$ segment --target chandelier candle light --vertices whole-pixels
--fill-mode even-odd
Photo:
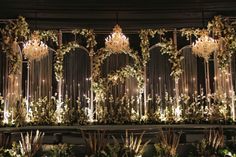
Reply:
[[[208,60],[210,56],[213,52],[217,51],[218,47],[219,49],[218,43],[217,41],[210,37],[209,37],[207,32],[203,30],[202,34],[200,38],[198,38],[196,42],[192,44],[192,50],[193,54],[194,54],[200,57],[203,57],[205,61],[205,70],[206,82],[205,80],[206,86],[206,93],[207,99],[209,94],[210,96],[211,92],[210,87],[209,70],[209,65]],[[210,105],[210,102],[209,103]]]
[[[23,52],[26,58],[30,60],[38,60],[42,58],[48,54],[48,46],[41,41],[40,42],[39,36],[38,34],[34,32],[31,37],[31,40],[27,41],[23,46]]]
[[[39,60],[44,57],[48,54],[48,46],[41,41],[40,40],[39,36],[37,32],[33,32],[31,36],[31,40],[28,40],[23,46],[23,53],[26,59],[27,58],[29,61],[28,60],[27,71],[27,95],[26,102],[27,118],[29,115],[29,100],[30,94],[29,96],[30,84],[30,61],[34,60]]]
[[[198,55],[196,56],[202,57],[204,58],[206,62],[208,62],[209,56],[210,56],[212,52],[216,51],[218,49],[218,45],[217,41],[205,34],[203,35],[199,38],[197,40],[194,44],[193,42],[192,48],[193,54]]]
[[[105,47],[110,50],[114,52],[118,52],[118,53],[122,52],[126,52],[130,51],[129,40],[122,32],[122,31],[121,27],[117,24],[113,29],[113,33],[106,38],[105,41]]]

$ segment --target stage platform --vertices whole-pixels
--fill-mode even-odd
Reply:
[[[22,133],[39,130],[45,133],[44,143],[46,144],[61,143],[78,144],[80,145],[84,143],[81,132],[82,130],[85,133],[100,131],[104,131],[107,136],[112,135],[118,137],[125,136],[126,129],[129,133],[133,133],[139,135],[145,130],[144,139],[153,139],[152,142],[156,142],[155,141],[156,136],[161,129],[165,130],[166,129],[172,129],[176,132],[182,134],[181,139],[181,143],[190,143],[203,138],[206,133],[211,129],[216,129],[222,128],[224,132],[226,139],[230,139],[236,136],[236,125],[218,125],[196,124],[177,124],[173,125],[92,125],[80,126],[76,125],[72,126],[36,126],[14,127],[4,127],[0,128],[0,134],[2,138],[1,144],[4,145],[9,144],[13,141],[20,140],[20,133]]]

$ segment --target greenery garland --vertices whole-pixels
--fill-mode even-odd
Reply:
[[[3,37],[3,44],[2,49],[7,55],[9,66],[9,75],[19,73],[20,67],[22,63],[22,57],[18,54],[18,50],[19,44],[29,39],[30,33],[30,31],[27,23],[24,17],[21,16],[20,15],[16,21],[9,21],[4,28],[0,30]],[[39,34],[40,40],[44,40],[47,41],[50,39],[58,45],[58,40],[56,31],[50,30],[46,31],[35,31]]]
[[[191,28],[182,28],[181,30],[180,28],[181,36],[185,36],[187,40],[190,40],[192,36],[196,37],[197,38],[202,34],[202,30],[198,28],[197,29]]]
[[[169,57],[169,61],[172,65],[171,70],[172,71],[170,75],[174,77],[175,78],[179,78],[182,73],[181,62],[183,59],[181,52],[175,49],[173,42],[171,39],[169,41],[164,38],[162,38],[162,41],[156,44],[161,47],[161,50],[162,54],[168,54],[170,58]],[[146,65],[150,58],[149,48],[150,46],[149,36],[151,36],[153,38],[155,34],[159,34],[161,36],[165,34],[166,30],[162,29],[156,30],[147,29],[145,30],[141,30],[140,35],[139,34],[141,41],[140,46],[142,51],[143,59],[143,65]]]
[[[236,49],[236,32],[234,27],[234,23],[231,23],[228,18],[224,18],[220,16],[215,16],[213,20],[209,21],[207,27],[207,31],[218,41],[219,45],[219,52],[217,55],[217,60],[219,65],[219,69],[223,72],[227,72],[227,70],[229,67],[232,55],[233,55]],[[187,40],[191,40],[190,39],[193,34],[197,39],[200,35],[201,36],[203,29],[184,28],[180,30],[182,36],[186,36]]]
[[[180,77],[183,71],[181,66],[181,62],[184,58],[180,51],[176,50],[174,46],[173,40],[172,39],[168,40],[167,40],[164,38],[163,38],[161,43],[160,41],[157,45],[161,47],[161,50],[159,50],[163,53],[161,54],[168,54],[169,56],[169,62],[172,64],[171,69],[171,73],[170,75],[177,79]]]
[[[75,42],[70,42],[61,46],[56,52],[56,61],[54,65],[56,80],[58,81],[63,79],[63,67],[64,55],[72,50],[73,50],[80,47],[80,46],[77,42],[73,41]],[[72,30],[72,32],[71,33],[75,34],[73,35],[79,34],[85,37],[86,39],[87,44],[86,46],[90,51],[90,55],[93,55],[94,48],[96,45],[97,44],[95,39],[95,35],[93,31],[94,30],[88,29],[74,29],[76,30]]]
[[[63,67],[64,55],[72,50],[74,50],[79,47],[80,47],[78,43],[74,42],[70,42],[66,44],[61,46],[56,52],[56,61],[54,65],[55,75],[56,79],[58,82],[63,79]]]
[[[95,39],[95,35],[93,30],[91,29],[75,29],[73,30],[72,31],[72,32],[74,35],[79,34],[85,37],[86,39],[87,44],[86,47],[87,48],[89,49],[90,53],[93,53],[94,49],[94,47],[95,47],[97,43]]]
[[[236,37],[235,32],[236,34],[235,28],[234,28],[232,23],[229,20],[229,19],[221,17],[222,16],[215,16],[213,20],[209,22],[207,27],[209,32],[211,32],[213,36],[217,39],[220,45],[219,50],[219,52],[217,56],[217,60],[219,64],[219,68],[224,72],[226,72],[230,64],[232,55],[235,52],[236,48]]]
[[[102,49],[99,49],[97,54],[94,56],[93,71],[93,82],[92,86],[95,93],[95,101],[99,101],[104,100],[105,97],[108,90],[111,85],[117,84],[118,81],[124,82],[125,78],[129,77],[131,76],[136,78],[138,82],[138,90],[139,92],[143,92],[143,86],[144,82],[143,73],[141,62],[137,52],[129,51],[131,52],[123,52],[123,53],[128,55],[132,58],[134,59],[134,64],[132,67],[128,65],[110,74],[108,74],[107,78],[101,78],[101,66],[106,58],[115,53],[105,48],[100,48]]]
[[[164,29],[159,29],[155,30],[149,29],[143,29],[145,30],[141,30],[139,36],[141,40],[140,45],[142,53],[143,59],[143,65],[145,66],[149,60],[150,58],[149,48],[150,46],[149,36],[153,37],[152,38],[156,35],[154,34],[159,34],[161,36],[165,34],[166,30]]]
[[[18,52],[19,49],[17,48],[19,47],[18,42],[22,40],[26,40],[28,37],[30,31],[28,27],[28,23],[26,22],[24,17],[20,16],[19,17],[16,21],[9,21],[4,28],[0,30],[3,37],[3,44],[2,48],[3,52],[5,52],[8,59],[9,69],[9,73],[7,74],[15,74],[20,73],[20,67],[22,63],[22,61],[21,57]]]
[[[58,31],[52,30],[48,30],[46,31],[38,31],[38,33],[41,41],[42,40],[49,41],[50,39],[54,42],[55,42],[58,47]]]

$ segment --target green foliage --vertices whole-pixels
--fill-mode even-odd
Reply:
[[[128,131],[126,131],[126,135],[125,138],[122,143],[118,143],[120,142],[113,136],[112,137],[113,142],[109,143],[108,142],[104,135],[99,132],[96,134],[95,132],[92,136],[92,134],[88,134],[88,138],[84,138],[86,139],[86,143],[90,151],[89,156],[90,157],[137,157],[142,156],[143,153],[145,148],[150,141],[150,140],[143,143],[143,138],[144,132],[139,136],[134,136],[134,134],[132,132],[129,136]],[[83,131],[82,134],[84,134]]]
[[[107,157],[119,157],[120,151],[121,150],[121,146],[117,139],[113,136],[112,137],[113,141],[112,145],[111,143],[108,143],[107,146],[106,151],[103,152],[103,154]]]
[[[15,21],[9,21],[4,28],[0,30],[3,37],[3,43],[4,43],[2,48],[6,55],[9,61],[9,70],[10,68],[9,74],[16,74],[20,72],[20,69],[22,62],[19,52],[19,41],[25,40],[28,38],[29,32],[28,25],[24,18],[22,16],[18,16],[20,17]]]
[[[143,131],[141,135],[138,137],[139,136],[134,136],[134,135],[132,132],[129,136],[127,129],[126,131],[126,134],[125,139],[123,139],[125,154],[128,157],[142,156],[142,155],[144,152],[145,148],[148,144],[151,141],[149,140],[147,141],[143,144],[142,145],[143,140],[143,136],[145,132]]]
[[[19,40],[23,38],[23,39],[27,39],[30,31],[28,27],[28,23],[26,22],[24,17],[20,16],[19,16],[17,20],[15,21],[10,20],[7,24],[4,29],[1,29],[1,32],[5,40],[4,41],[5,44],[8,44],[10,42]]]
[[[144,29],[146,30],[141,30],[139,36],[141,40],[140,46],[141,48],[143,58],[143,62],[142,62],[144,66],[146,65],[150,58],[149,48],[150,46],[149,37],[153,37],[152,38],[157,34],[161,36],[165,34],[166,30],[164,29],[159,29],[155,30],[149,29]]]
[[[72,33],[75,35],[79,34],[85,37],[86,39],[87,44],[86,47],[87,48],[88,48],[91,54],[92,52],[93,54],[94,48],[97,44],[97,43],[95,39],[95,35],[93,30],[91,29],[75,29],[71,31],[73,32]]]
[[[57,144],[59,145],[55,145],[51,146],[50,150],[45,154],[45,156],[52,157],[74,157],[74,155],[72,151],[72,147],[70,145],[66,144]]]
[[[75,40],[74,42],[70,42],[66,44],[61,45],[61,47],[57,50],[56,55],[56,63],[54,65],[55,73],[57,82],[63,79],[63,65],[64,55],[72,50],[76,50],[75,49],[80,47],[80,46]],[[77,34],[79,34],[85,37],[87,42],[86,48],[87,47],[89,50],[89,52],[92,56],[93,54],[94,48],[96,45],[97,44],[95,39],[95,35],[93,31],[94,30],[82,29],[76,29],[71,31],[73,32],[72,33],[76,35]],[[55,42],[56,38],[53,38]],[[50,32],[49,36],[51,34]]]
[[[109,90],[112,85],[116,85],[119,81],[123,83],[125,79],[126,78],[131,76],[136,78],[138,82],[138,92],[141,93],[143,92],[143,87],[144,83],[143,72],[140,59],[137,53],[137,52],[132,51],[128,52],[121,52],[128,55],[133,59],[134,59],[134,65],[131,66],[129,65],[121,69],[115,71],[110,74],[108,74],[107,78],[102,78],[101,75],[101,67],[105,59],[116,52],[113,52],[108,50],[104,48],[98,50],[98,53],[94,56],[93,67],[93,73],[92,78],[93,76],[93,82],[92,86],[95,93],[95,100],[97,103],[98,109],[101,106],[99,111],[103,112],[101,108],[102,106],[101,105],[104,105],[105,101],[103,100],[107,97],[107,93],[109,93]]]
[[[222,156],[223,152],[224,151],[222,151],[225,145],[224,142],[224,137],[223,130],[221,129],[213,129],[215,130],[210,130],[207,134],[204,139],[203,139],[195,145],[195,153],[192,154],[192,155],[201,157],[224,157],[224,155]]]
[[[83,125],[87,124],[88,120],[88,117],[85,113],[85,112],[84,108],[81,107],[81,103],[79,99],[78,101],[77,99],[78,107],[77,113],[75,117],[77,119],[78,123],[78,124]]]
[[[12,147],[11,149],[6,149],[2,148],[4,147],[0,148],[0,157],[26,157],[23,155],[22,154],[20,150],[20,145],[17,143],[13,142]]]
[[[79,47],[80,47],[78,43],[74,42],[70,42],[66,44],[61,46],[56,52],[56,62],[54,63],[54,67],[56,79],[58,81],[62,81],[63,77],[63,67],[64,55],[72,50],[74,50]]]
[[[175,78],[179,78],[182,73],[181,64],[182,59],[183,61],[183,57],[181,53],[181,52],[176,49],[172,39],[168,40],[167,40],[161,36],[165,35],[166,30],[162,29],[156,30],[147,29],[145,30],[141,30],[139,36],[141,40],[140,47],[141,47],[143,59],[142,62],[144,66],[146,65],[150,58],[149,48],[150,48],[149,36],[153,38],[155,35],[156,34],[160,35],[161,41],[157,43],[157,46],[160,46],[162,54],[166,54],[170,56],[169,61],[172,65],[172,69],[171,76],[173,76]],[[182,35],[185,34],[184,31],[189,37],[190,31],[192,34],[192,31],[188,30],[182,29]]]
[[[221,149],[217,152],[223,157],[236,157],[236,153],[234,153],[230,150],[226,148],[222,149]]]
[[[39,34],[40,40],[49,41],[50,39],[57,44],[55,45],[58,45],[58,31],[52,30],[49,30],[45,31],[39,31]]]
[[[170,129],[166,131],[165,132],[161,129],[158,135],[158,137],[159,143],[154,144],[156,151],[156,153],[157,157],[177,157],[177,149],[179,145],[179,142],[181,134],[177,134],[172,130]]]
[[[181,36],[185,36],[187,40],[190,40],[192,36],[196,37],[197,39],[201,34],[202,30],[198,29],[190,28],[184,28],[180,30],[181,34]]]
[[[166,54],[169,55],[169,62],[172,64],[171,69],[171,73],[170,75],[177,79],[180,78],[181,75],[183,71],[181,66],[181,62],[184,58],[180,51],[179,51],[176,49],[172,39],[169,40],[169,41],[163,38],[161,43],[160,41],[157,45],[161,47],[161,50],[162,54]]]
[[[81,129],[82,136],[86,144],[88,151],[88,155],[89,153],[90,157],[98,157],[102,156],[102,155],[107,143],[107,139],[105,137],[105,131],[100,132],[100,131],[95,132],[91,133],[87,133],[87,134],[82,130]]]
[[[30,104],[32,115],[32,123],[35,123],[40,125],[42,122],[44,125],[48,124],[52,124],[55,120],[55,118],[53,117],[55,113],[55,105],[56,107],[55,101],[52,100],[54,99],[48,100],[48,98],[46,97],[42,98],[40,98],[36,101],[32,101]]]
[[[34,156],[39,149],[41,148],[44,135],[44,133],[43,133],[38,130],[37,129],[35,136],[33,136],[32,131],[29,135],[28,131],[24,137],[22,133],[21,134],[21,140],[19,141],[20,145],[21,154],[25,157],[34,157]]]

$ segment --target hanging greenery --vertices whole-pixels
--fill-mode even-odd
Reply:
[[[147,29],[145,30],[141,30],[140,34],[139,34],[141,41],[140,45],[142,52],[143,59],[142,62],[144,66],[146,65],[150,58],[150,54],[149,51],[150,45],[149,36],[153,37],[152,38],[156,35],[154,34],[160,34],[161,40],[162,41],[156,44],[161,47],[161,50],[162,54],[168,54],[170,58],[169,59],[169,60],[172,65],[172,71],[170,75],[174,77],[175,78],[179,78],[182,72],[181,65],[181,61],[183,60],[183,56],[180,54],[182,53],[177,50],[176,51],[172,40],[169,40],[169,41],[164,38],[161,37],[161,36],[165,35],[166,30],[164,29],[153,30],[151,29]],[[188,30],[189,34],[193,31],[189,30]],[[186,31],[182,30],[187,33],[187,29]]]
[[[56,80],[58,81],[63,79],[63,65],[64,55],[72,50],[76,50],[75,49],[80,47],[80,46],[77,42],[73,41],[63,45],[56,51],[56,61],[54,65]],[[95,39],[95,35],[93,31],[94,30],[82,29],[74,29],[76,30],[72,30],[72,32],[74,35],[79,34],[85,37],[87,42],[86,48],[87,47],[90,51],[90,55],[93,55],[94,48],[96,45],[97,44]]]
[[[19,16],[17,20],[13,21],[15,20],[8,20],[10,21],[6,24],[5,28],[1,29],[1,32],[4,38],[4,43],[6,43],[6,44],[10,42],[10,40],[17,41],[23,40],[27,40],[28,36],[30,31],[28,27],[28,23],[26,22],[24,17],[20,16]]]
[[[139,36],[141,40],[140,45],[142,53],[143,60],[142,62],[144,66],[146,65],[150,58],[150,54],[149,51],[150,43],[149,39],[150,35],[152,38],[157,34],[159,34],[161,36],[165,34],[166,30],[164,29],[159,29],[155,30],[149,29],[144,29],[146,30],[141,30]]]
[[[72,50],[76,49],[76,48],[80,47],[78,43],[74,42],[70,42],[66,44],[61,46],[56,52],[56,63],[55,61],[54,68],[55,72],[56,80],[59,81],[63,79],[63,67],[64,55]]]
[[[198,29],[190,28],[182,28],[181,30],[180,28],[181,36],[185,36],[187,40],[190,40],[192,36],[196,37],[197,38],[201,35],[202,31],[201,29],[197,28]]]
[[[9,75],[19,73],[20,67],[22,63],[22,57],[19,53],[20,49],[19,44],[20,44],[28,39],[29,39],[30,33],[30,31],[28,27],[28,23],[26,22],[24,17],[20,16],[19,17],[16,21],[12,20],[8,22],[4,28],[0,30],[3,37],[3,47],[2,45],[3,53],[4,51],[7,55],[7,56],[9,63]],[[39,33],[40,40],[48,41],[50,39],[58,45],[58,42],[57,31],[52,30],[49,30],[45,31],[35,31]]]
[[[233,26],[234,24],[230,22],[228,18],[224,18],[220,16],[215,16],[213,20],[209,22],[207,27],[209,32],[211,32],[214,37],[218,40],[219,46],[219,52],[217,56],[217,60],[219,64],[219,68],[224,72],[226,72],[229,67],[231,60],[232,54],[235,52],[236,48],[236,37],[235,33],[236,33],[234,26]]]
[[[143,78],[142,71],[137,71],[142,69],[137,69],[134,67],[132,67],[128,65],[127,66],[119,70],[115,70],[117,71],[111,73],[110,75],[109,73],[107,78],[109,82],[108,83],[112,82],[113,85],[119,83],[117,82],[121,82],[124,83],[125,79],[125,78],[129,77],[133,77],[137,79],[138,83],[138,89],[142,90],[144,81]]]
[[[100,101],[105,99],[106,93],[109,88],[110,84],[111,85],[117,84],[118,81],[124,82],[125,78],[130,77],[128,76],[134,77],[137,79],[138,83],[138,90],[139,92],[143,92],[143,83],[144,85],[143,72],[141,62],[137,52],[131,50],[130,52],[124,52],[122,53],[129,55],[133,60],[134,58],[134,64],[132,67],[128,65],[125,67],[112,73],[113,74],[108,74],[108,78],[102,78],[101,75],[101,66],[106,58],[115,53],[105,48],[101,48],[94,57],[93,70],[93,89],[95,93],[95,101]]]
[[[58,47],[58,31],[52,30],[48,30],[46,31],[37,31],[40,33],[38,33],[40,37],[40,41],[41,40],[49,41],[50,39],[54,42],[55,42]]]
[[[171,69],[171,74],[169,75],[173,76],[173,77],[178,79],[181,75],[183,71],[181,67],[181,62],[184,58],[180,51],[176,50],[174,46],[173,40],[172,39],[168,40],[167,40],[164,38],[163,37],[162,41],[157,44],[157,45],[161,47],[161,50],[162,54],[166,54],[169,55],[169,62],[172,64]]]
[[[5,52],[7,57],[9,66],[9,70],[8,74],[15,74],[20,73],[20,67],[22,63],[22,59],[19,53],[20,50],[19,45],[19,41],[23,41],[27,39],[30,31],[28,27],[28,23],[26,22],[24,17],[21,16],[20,15],[16,21],[11,20],[6,24],[5,28],[1,29],[0,30],[3,37],[3,44],[2,48],[3,52]]]
[[[94,51],[94,47],[95,47],[97,43],[95,39],[95,35],[93,30],[91,29],[75,29],[73,30],[72,31],[72,32],[74,35],[79,34],[85,37],[86,39],[87,44],[86,47],[87,48],[89,49],[90,53],[93,53]]]

